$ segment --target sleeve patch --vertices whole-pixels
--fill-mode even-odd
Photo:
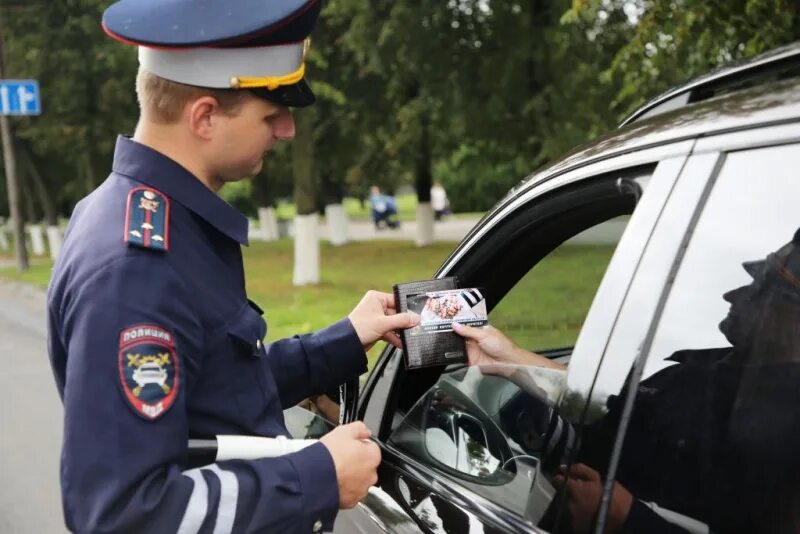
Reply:
[[[118,359],[119,374],[123,396],[137,414],[147,420],[155,420],[165,414],[174,403],[180,387],[178,361],[175,349],[174,337],[170,331],[155,325],[136,325],[123,330],[120,335],[120,347]]]
[[[124,240],[128,245],[163,251],[167,251],[169,247],[169,200],[165,195],[150,187],[136,187],[129,192],[126,211]]]

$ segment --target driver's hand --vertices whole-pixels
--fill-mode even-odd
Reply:
[[[519,364],[519,357],[517,353],[520,351],[519,347],[499,330],[491,326],[479,327],[473,327],[464,325],[453,321],[452,326],[455,332],[465,338],[466,342],[468,360],[470,365],[491,365],[500,363]]]
[[[566,467],[562,467],[562,472],[553,478],[553,482],[557,489],[561,489],[566,485],[567,508],[570,515],[571,525],[574,531],[580,533],[587,533],[592,531],[601,500],[603,489],[603,483],[599,473],[585,464],[578,463],[572,465],[569,469],[569,479],[566,478]],[[619,483],[614,482],[611,503],[609,507],[607,521],[607,532],[620,532],[630,511],[633,500],[631,493]]]
[[[513,371],[513,369],[502,365],[535,365],[563,369],[563,366],[540,355],[520,348],[500,331],[492,326],[478,327],[471,327],[453,321],[452,325],[455,332],[465,338],[469,365],[479,365],[484,372],[507,376]]]

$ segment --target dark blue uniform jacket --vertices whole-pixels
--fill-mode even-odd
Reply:
[[[338,508],[338,492],[333,461],[322,443],[279,458],[222,462],[198,469],[186,470],[188,437],[222,434],[288,435],[281,412],[309,395],[327,390],[366,370],[366,356],[351,323],[346,319],[318,332],[262,345],[267,329],[259,308],[247,300],[240,244],[247,244],[247,220],[172,159],[122,136],[118,139],[112,173],[99,188],[79,203],[74,211],[53,276],[48,296],[49,354],[66,415],[60,475],[67,527],[77,532],[310,532],[315,525],[330,531]]]

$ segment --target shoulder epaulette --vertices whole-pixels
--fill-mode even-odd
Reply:
[[[129,192],[128,196],[125,223],[125,242],[130,246],[136,246],[142,248],[167,251],[169,247],[169,199],[162,193],[150,187],[135,187]]]

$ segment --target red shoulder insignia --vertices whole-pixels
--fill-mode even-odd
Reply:
[[[129,192],[126,212],[124,240],[130,245],[144,248],[167,251],[169,247],[169,199],[165,195],[150,187],[142,186],[134,188]]]

